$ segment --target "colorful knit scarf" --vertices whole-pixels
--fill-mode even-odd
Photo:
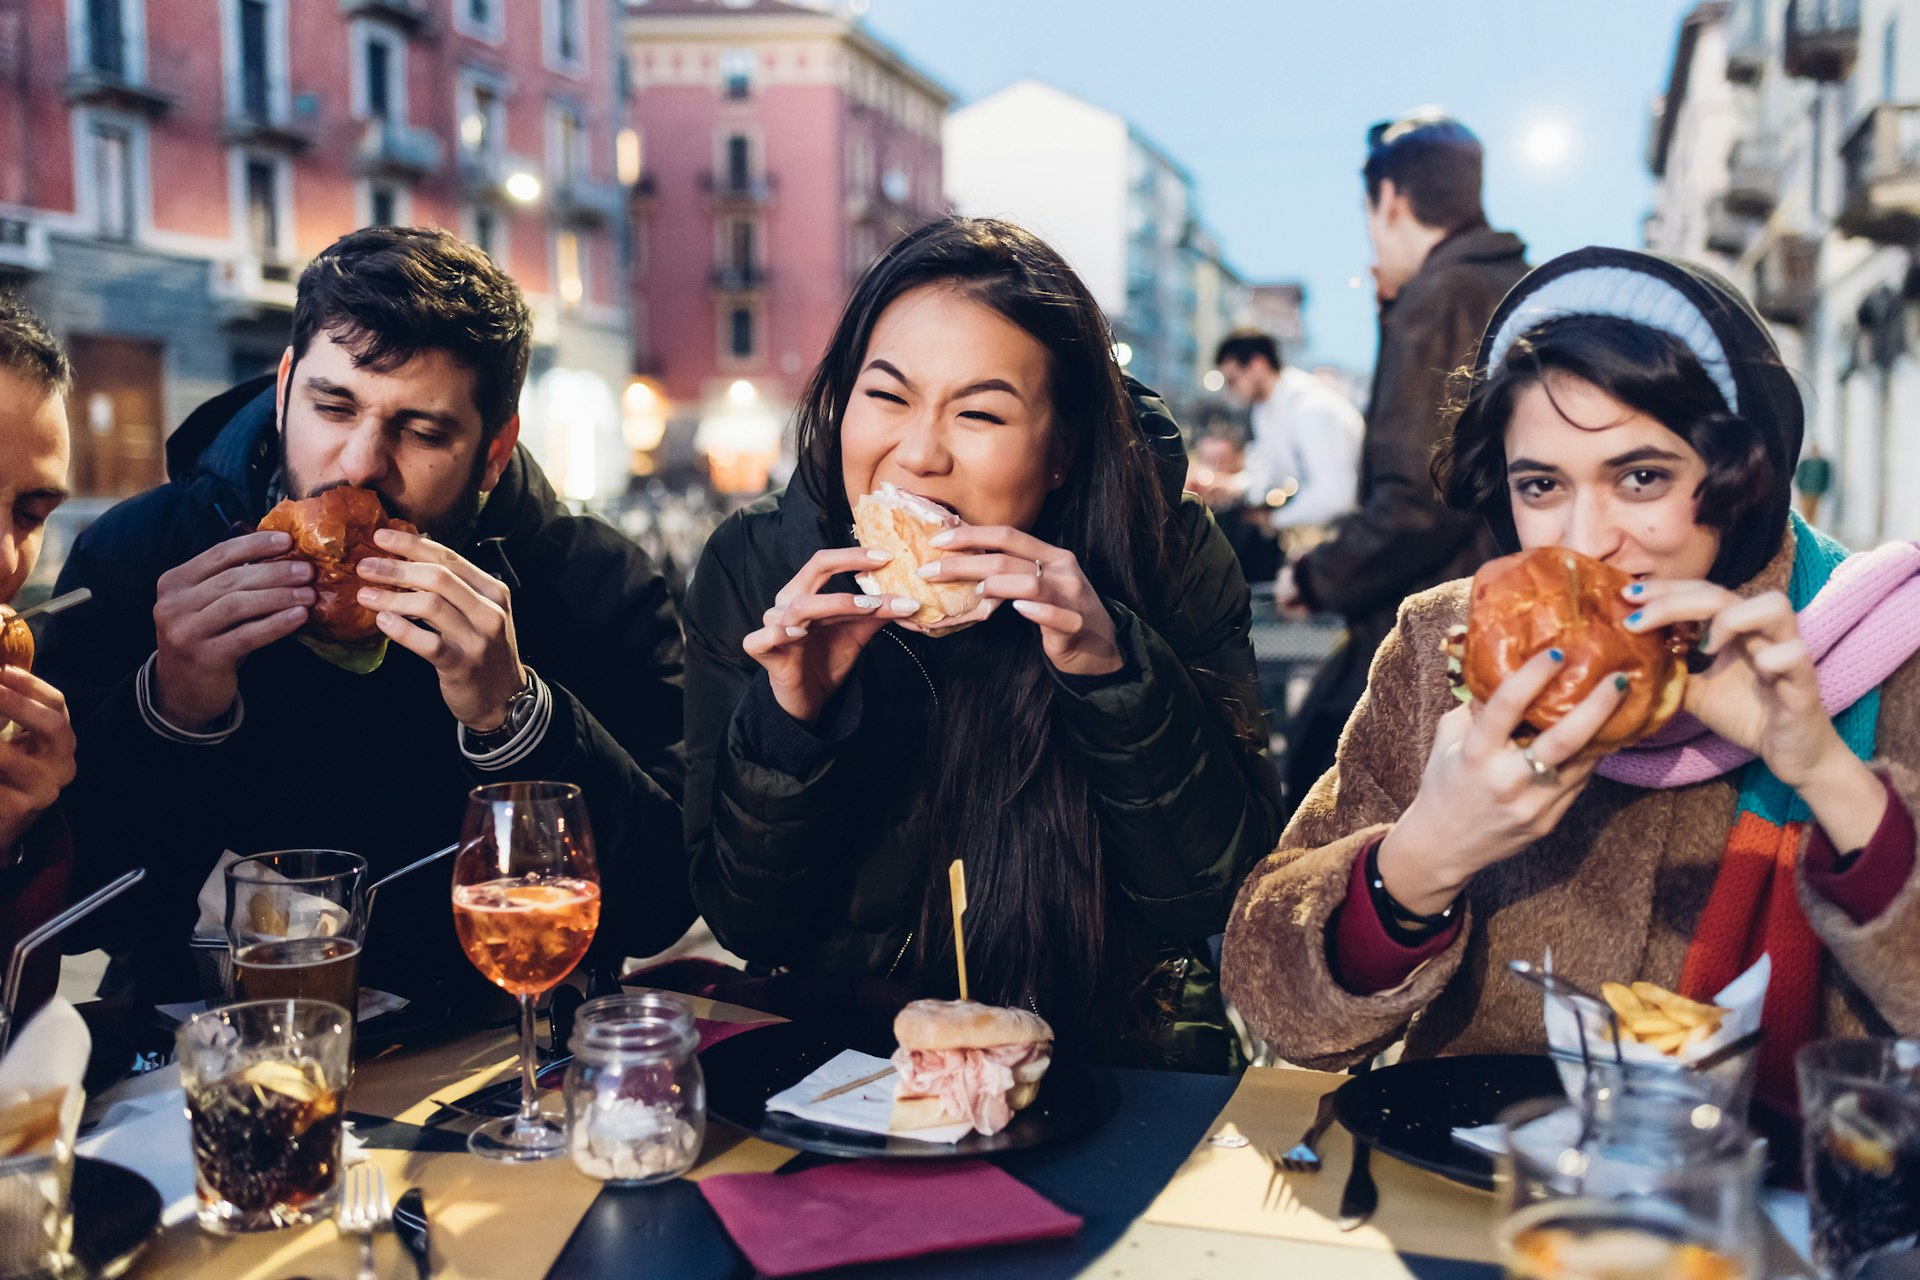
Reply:
[[[1684,962],[1679,984],[1683,994],[1708,999],[1765,953],[1772,958],[1772,976],[1761,1019],[1768,1032],[1760,1052],[1758,1093],[1773,1105],[1794,1109],[1793,1054],[1816,1030],[1822,984],[1822,948],[1797,899],[1795,864],[1811,814],[1803,801],[1759,760],[1686,719],[1637,747],[1604,760],[1601,774],[1640,787],[1681,787],[1740,769],[1738,803],[1717,875]],[[1788,593],[1819,671],[1823,702],[1846,746],[1864,762],[1874,754],[1880,683],[1920,646],[1920,545],[1896,544],[1848,561],[1847,550],[1793,515],[1795,551]]]

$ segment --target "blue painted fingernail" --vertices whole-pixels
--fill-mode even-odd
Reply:
[[[1623,674],[1616,674],[1613,678],[1613,684],[1616,691],[1624,693],[1629,687],[1630,682],[1627,676]]]
[[[1626,618],[1625,624],[1630,627],[1639,625],[1643,618],[1643,611],[1635,611]]]
[[[1558,663],[1564,660],[1564,654],[1559,648],[1553,648],[1548,651],[1548,656],[1552,662]]]
[[[1627,595],[1631,597],[1638,598],[1644,594],[1644,584],[1636,582],[1630,585],[1626,590]]]

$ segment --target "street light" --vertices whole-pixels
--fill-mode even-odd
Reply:
[[[522,170],[508,176],[504,185],[507,196],[519,204],[532,204],[540,198],[542,191],[542,185],[538,177],[529,172]]]
[[[757,398],[757,393],[752,383],[745,379],[737,379],[730,384],[728,391],[728,399],[733,405],[743,407],[752,405]]]
[[[1133,355],[1133,351],[1129,343],[1123,342],[1116,342],[1112,349],[1114,358],[1118,366],[1124,369],[1129,365]]]
[[[1220,370],[1214,369],[1206,372],[1202,378],[1202,385],[1208,392],[1218,392],[1224,387],[1224,375]]]

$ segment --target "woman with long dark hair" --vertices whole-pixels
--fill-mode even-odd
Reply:
[[[686,607],[689,777],[686,811],[696,899],[719,941],[755,965],[884,979],[895,998],[956,990],[946,867],[964,859],[969,889],[966,946],[973,995],[1042,1012],[1066,1042],[1112,1060],[1226,1069],[1235,1056],[1205,952],[1246,866],[1272,846],[1278,809],[1249,637],[1249,596],[1229,546],[1199,504],[1181,502],[1115,363],[1104,318],[1082,282],[1048,245],[1004,221],[948,218],[909,234],[873,266],[857,286],[798,410],[798,469],[789,488],[727,521],[713,536],[695,574]],[[874,564],[851,539],[852,505],[886,481],[951,509],[964,521],[927,574],[1005,604],[972,628],[936,640],[889,624],[903,612],[850,580]]]
[[[1504,972],[1510,960],[1551,958],[1556,972],[1585,987],[1644,980],[1705,1000],[1763,955],[1771,958],[1756,1095],[1782,1111],[1794,1108],[1793,1051],[1813,1036],[1920,1033],[1920,892],[1913,816],[1920,792],[1920,544],[1895,544],[1854,557],[1792,513],[1790,477],[1803,437],[1802,399],[1759,316],[1722,280],[1701,268],[1629,250],[1583,249],[1543,266],[1516,286],[1488,325],[1466,403],[1436,468],[1450,504],[1483,514],[1505,550],[1568,546],[1627,573],[1628,628],[1702,627],[1681,715],[1651,738],[1605,756],[1587,749],[1640,673],[1617,673],[1524,749],[1512,736],[1566,655],[1548,648],[1509,676],[1483,703],[1455,702],[1442,637],[1468,618],[1467,580],[1409,598],[1342,738],[1335,766],[1311,791],[1271,857],[1247,878],[1227,934],[1224,978],[1237,1007],[1286,1059],[1331,1068],[1361,1060],[1404,1035],[1409,1056],[1544,1049],[1540,994]]]

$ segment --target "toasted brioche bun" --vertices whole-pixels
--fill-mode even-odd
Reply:
[[[893,553],[893,560],[856,578],[868,594],[906,597],[920,602],[920,609],[901,623],[934,636],[947,635],[984,618],[988,612],[973,582],[932,583],[918,576],[919,566],[939,559],[941,553],[929,544],[932,537],[961,523],[960,518],[943,507],[884,482],[877,490],[862,497],[853,512],[855,539],[865,548]]]
[[[415,527],[407,522],[388,518],[378,496],[370,490],[340,485],[309,499],[280,501],[257,525],[258,532],[285,532],[293,538],[293,547],[285,559],[306,561],[313,565],[316,599],[302,632],[333,644],[360,645],[383,639],[375,613],[358,603],[358,589],[363,585],[355,570],[361,559],[385,554],[371,541],[375,532],[384,528],[416,533]]]
[[[1622,672],[1631,682],[1618,706],[1582,754],[1601,755],[1638,741],[1662,728],[1680,708],[1685,689],[1687,644],[1669,628],[1633,633],[1623,623],[1636,607],[1620,594],[1633,578],[1617,569],[1564,547],[1543,547],[1490,561],[1475,574],[1461,666],[1465,686],[1475,699],[1484,702],[1511,673],[1542,651],[1557,646],[1565,655],[1559,671],[1528,708],[1516,737],[1528,741],[1560,721],[1605,679]]]
[[[1053,1040],[1052,1028],[1040,1017],[1024,1010],[986,1005],[975,1002],[923,999],[907,1004],[896,1017],[894,1031],[901,1048],[929,1050],[991,1048]]]
[[[30,671],[35,657],[35,644],[33,634],[27,622],[19,618],[12,606],[0,605],[0,661],[9,666]]]

